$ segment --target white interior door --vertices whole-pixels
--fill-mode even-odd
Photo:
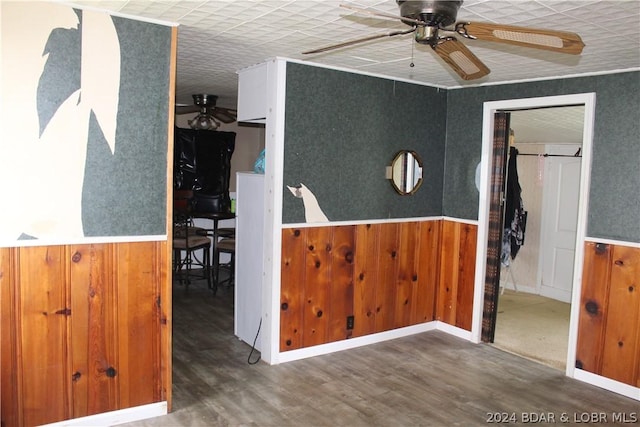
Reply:
[[[541,295],[569,303],[571,302],[578,212],[579,208],[581,157],[554,157],[550,156],[545,158],[545,184],[543,204],[543,219],[541,249],[541,273],[542,280],[540,290]],[[547,153],[561,154],[576,153],[578,146],[547,146]]]

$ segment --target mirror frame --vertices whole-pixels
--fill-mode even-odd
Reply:
[[[420,157],[415,151],[411,150],[400,150],[394,157],[391,163],[391,177],[389,178],[392,186],[397,193],[401,195],[413,195],[421,186],[424,180],[422,171],[423,167],[423,163]],[[395,180],[396,165],[403,157],[411,156],[414,161],[414,165],[420,168],[420,176],[415,182],[412,189],[408,191],[403,190],[399,184]],[[406,181],[406,176],[404,178]]]

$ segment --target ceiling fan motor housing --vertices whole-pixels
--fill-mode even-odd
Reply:
[[[428,23],[431,26],[436,26],[442,28],[449,26],[455,23],[458,11],[464,0],[396,0],[400,8],[400,13],[403,17],[421,20]],[[413,25],[407,22],[408,25]]]
[[[192,95],[194,102],[195,105],[203,107],[211,106],[215,106],[218,96],[214,95],[204,94],[196,94]]]

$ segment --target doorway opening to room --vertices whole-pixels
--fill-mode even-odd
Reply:
[[[505,209],[513,208],[514,198],[518,197],[523,214],[520,219],[522,230],[519,239],[512,236],[514,218],[505,211],[503,218],[503,241],[500,268],[500,290],[493,343],[497,347],[562,370],[566,369],[576,239],[584,117],[584,105],[544,108],[509,111],[509,148],[507,156]]]
[[[566,362],[574,359],[577,330],[577,303],[579,299],[585,230],[593,119],[593,94],[553,97],[493,102],[485,104],[485,128],[483,132],[483,169],[481,173],[478,250],[478,262],[476,278],[476,305],[474,337],[502,349],[566,371],[569,376],[573,374],[573,363]],[[507,196],[508,179],[514,177],[521,192],[516,195],[516,202],[521,202],[520,224],[512,224],[513,216],[505,215]],[[537,127],[532,136],[528,126]]]

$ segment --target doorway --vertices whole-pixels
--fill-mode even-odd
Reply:
[[[491,181],[491,171],[501,169],[496,163],[493,150],[494,142],[494,127],[497,111],[517,111],[542,108],[580,105],[584,106],[581,153],[583,157],[579,173],[579,190],[577,194],[577,219],[575,223],[575,251],[569,291],[571,304],[567,343],[565,373],[573,377],[573,363],[567,362],[575,359],[575,349],[577,334],[577,320],[584,246],[586,231],[587,199],[590,170],[590,161],[595,101],[595,94],[572,95],[487,102],[484,106],[483,145],[480,172],[480,194],[478,230],[478,249],[476,269],[474,304],[474,321],[472,329],[472,339],[477,342],[484,341],[492,341],[499,309],[498,304],[500,288],[500,264],[494,262],[499,255],[488,243],[490,234],[489,218],[495,223],[495,212],[491,212],[490,207],[495,204],[496,188],[502,188]],[[489,328],[490,334],[484,334]]]
[[[511,153],[508,164],[513,165],[514,173],[512,177],[508,168],[508,181],[517,181],[526,215],[526,224],[522,244],[517,252],[506,259],[502,256],[494,345],[501,349],[564,371],[567,353],[576,238],[583,130],[584,105],[511,111],[509,125],[511,132],[509,145],[517,150]]]

